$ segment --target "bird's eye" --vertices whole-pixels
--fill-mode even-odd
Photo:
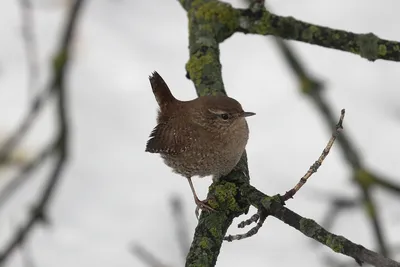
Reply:
[[[228,120],[229,118],[228,114],[225,113],[220,115],[223,120]]]

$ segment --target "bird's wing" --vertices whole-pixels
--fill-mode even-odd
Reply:
[[[191,147],[198,139],[199,132],[197,130],[195,125],[180,125],[174,122],[173,118],[172,120],[161,122],[155,127],[151,133],[148,141],[146,147],[146,152],[154,153],[175,154],[179,154],[185,151]]]

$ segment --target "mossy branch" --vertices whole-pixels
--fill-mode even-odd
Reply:
[[[299,21],[293,18],[276,16],[263,8],[255,9],[235,9],[229,4],[214,0],[180,0],[181,5],[187,12],[189,24],[189,42],[190,58],[186,65],[187,77],[193,81],[198,95],[205,95],[226,94],[222,79],[221,70],[219,44],[236,32],[278,36],[283,38],[300,41],[354,53],[370,60],[381,59],[400,61],[400,43],[382,40],[371,34],[363,35],[323,27]],[[186,266],[215,266],[224,237],[234,217],[247,213],[250,204],[264,210],[308,236],[329,247],[335,251],[354,258],[359,262],[365,261],[377,266],[400,266],[397,262],[355,244],[343,237],[337,236],[327,231],[313,221],[304,218],[283,206],[277,198],[271,198],[254,188],[250,187],[246,152],[233,171],[226,177],[210,186],[208,196],[209,204],[219,212],[202,213],[195,231],[194,238],[186,262]]]
[[[330,48],[353,53],[372,61],[379,59],[395,61],[400,61],[400,42],[381,39],[372,33],[362,34],[358,34],[347,31],[329,28],[301,21],[291,17],[285,17],[276,15],[264,9],[256,12],[249,10],[241,10],[239,18],[233,18],[239,20],[239,26],[236,30],[244,33],[248,33],[264,35],[272,35],[286,39],[298,41]]]
[[[222,12],[232,10],[225,8],[229,5],[215,1],[187,1],[181,0],[180,2],[185,10],[187,10],[189,25],[189,42],[190,58],[186,65],[187,77],[193,81],[198,95],[207,95],[226,94],[222,78],[219,45],[220,41],[226,38],[232,32],[233,26],[228,23],[233,14]],[[202,212],[194,236],[186,262],[186,266],[214,266],[216,262],[225,235],[234,218],[242,214],[248,210],[248,203],[243,203],[237,199],[238,195],[237,186],[231,181],[239,181],[243,183],[248,183],[249,179],[246,153],[244,153],[240,161],[234,170],[226,177],[230,182],[222,181],[215,183],[211,186],[207,198],[211,201],[207,202],[214,208],[223,212],[218,212],[208,213]],[[214,23],[215,19],[225,21],[222,23]],[[228,24],[232,28],[226,28]]]
[[[335,252],[349,256],[355,259],[358,264],[367,263],[374,266],[385,267],[400,267],[400,263],[367,249],[360,245],[352,242],[345,237],[332,234],[317,223],[311,219],[305,218],[283,206],[280,196],[270,197],[261,192],[255,188],[247,184],[242,184],[239,189],[242,195],[246,196],[246,197],[251,204],[259,209],[264,209],[266,213],[280,220],[301,232],[305,235],[330,248]]]
[[[193,29],[191,36],[197,37],[199,41],[201,35],[206,38],[196,45],[196,50],[205,43],[217,42],[219,43],[237,32],[264,35],[271,35],[289,40],[293,40],[348,52],[359,55],[367,60],[374,61],[378,59],[394,61],[400,61],[400,42],[382,39],[371,33],[359,34],[337,29],[330,28],[301,21],[291,17],[287,17],[276,15],[263,8],[238,9],[234,8],[229,4],[214,0],[197,0],[187,1],[181,0],[182,5],[188,12],[189,20],[203,27],[188,27]]]

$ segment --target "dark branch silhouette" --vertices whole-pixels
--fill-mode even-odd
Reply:
[[[84,0],[76,0],[72,6],[68,15],[64,34],[53,65],[53,76],[51,84],[51,89],[56,94],[57,100],[57,115],[58,131],[55,143],[53,156],[55,162],[48,179],[40,196],[32,211],[30,216],[25,224],[21,226],[5,247],[0,253],[0,266],[3,266],[14,250],[24,242],[35,225],[40,222],[44,223],[48,222],[46,214],[47,208],[54,193],[57,185],[61,177],[62,172],[68,159],[68,142],[69,130],[67,114],[67,102],[65,89],[65,76],[69,61],[70,46],[78,17],[79,12],[82,8]]]

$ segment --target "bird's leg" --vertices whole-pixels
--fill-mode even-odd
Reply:
[[[199,216],[199,209],[203,210],[204,211],[215,211],[214,209],[207,204],[207,199],[202,201],[198,198],[196,193],[192,182],[191,177],[189,177],[187,178],[196,204],[197,206],[195,212],[197,219]]]

